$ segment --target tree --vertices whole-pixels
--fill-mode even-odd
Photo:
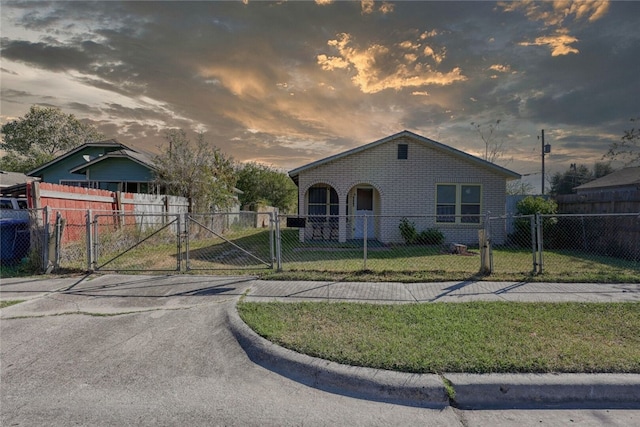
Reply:
[[[558,209],[558,205],[553,199],[549,199],[539,196],[529,196],[519,201],[516,206],[516,210],[518,217],[514,223],[514,232],[510,236],[512,243],[525,247],[531,247],[531,232],[532,220],[531,216],[536,214],[547,215],[555,215]],[[543,234],[550,235],[554,227],[557,223],[557,218],[553,217],[545,217],[543,220]]]
[[[553,195],[573,194],[575,186],[576,187],[606,175],[614,171],[613,167],[607,162],[599,162],[594,165],[593,170],[591,170],[584,164],[577,165],[575,164],[571,164],[570,168],[564,172],[556,172],[551,178],[551,185],[550,194]]]
[[[486,126],[472,122],[470,124],[479,135],[484,144],[484,153],[482,157],[485,160],[492,163],[502,162],[504,164],[508,164],[512,159],[505,159],[505,150],[504,146],[505,142],[504,138],[498,135],[498,132],[501,121],[499,118],[495,123],[490,123]]]
[[[18,172],[26,172],[35,168],[74,148],[87,142],[100,140],[104,137],[90,124],[84,123],[71,114],[65,114],[57,107],[43,107],[33,105],[24,117],[4,124],[1,128],[3,136],[0,148],[8,153],[0,161],[1,168]]]
[[[520,179],[521,180],[515,180],[507,182],[507,190],[506,188],[507,195],[528,195],[533,194],[534,190],[534,186],[530,183],[524,181]]]
[[[198,134],[194,145],[187,137],[183,130],[171,130],[166,133],[165,137],[169,143],[169,150],[155,158],[155,184],[165,189],[167,193],[188,198],[190,203],[190,212],[206,213],[214,209],[228,209],[234,201],[234,188],[236,180],[232,160],[223,153],[216,147],[209,144],[205,139],[203,134]]]
[[[558,205],[553,199],[549,199],[539,196],[529,196],[517,202],[516,209],[518,215],[536,215],[534,214],[552,215],[557,213]]]
[[[640,163],[640,128],[633,127],[629,130],[625,130],[624,134],[619,142],[613,142],[610,146],[609,151],[605,154],[604,158],[608,158],[611,160],[620,160],[624,162],[625,166],[632,166]],[[640,121],[640,117],[633,119],[632,117],[631,122]]]
[[[254,162],[239,165],[237,169],[237,188],[244,192],[238,196],[243,207],[247,206],[251,209],[261,203],[276,207],[285,213],[295,211],[297,204],[297,198],[298,192],[296,186],[287,174],[278,171],[268,166]]]

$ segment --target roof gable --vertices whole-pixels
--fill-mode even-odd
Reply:
[[[462,160],[465,160],[491,170],[508,178],[515,179],[521,178],[520,174],[454,148],[414,133],[406,130],[387,137],[332,156],[327,157],[292,170],[289,172],[289,176],[296,182],[299,174],[306,171],[334,161],[378,146],[400,138],[410,138],[429,147],[449,154]]]
[[[150,156],[141,152],[137,152],[127,149],[117,150],[91,160],[70,170],[70,173],[83,173],[88,169],[97,164],[103,162],[108,161],[115,158],[128,159],[141,165],[151,170],[155,170],[156,168]]]
[[[577,190],[583,190],[603,188],[608,188],[626,186],[631,186],[635,185],[640,186],[640,166],[636,167],[631,167],[618,170],[602,177],[574,188]]]
[[[27,172],[27,175],[35,175],[42,174],[47,169],[69,158],[70,157],[88,149],[97,147],[112,148],[115,150],[120,149],[124,149],[132,151],[136,151],[113,139],[94,142],[89,142],[81,145],[59,156],[47,163],[31,171]]]

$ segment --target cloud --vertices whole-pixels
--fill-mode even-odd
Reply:
[[[322,54],[317,56],[317,61],[324,71],[334,71],[338,69],[347,69],[352,71],[352,82],[364,93],[375,93],[388,89],[400,90],[407,87],[416,87],[432,85],[445,86],[468,79],[457,66],[448,72],[441,72],[433,69],[432,65],[426,61],[430,58],[438,66],[444,57],[444,51],[438,54],[431,48],[427,46],[422,53],[423,57],[419,57],[415,52],[421,45],[405,41],[398,44],[396,50],[378,43],[373,43],[364,48],[354,47],[351,35],[342,32],[336,39],[328,41],[328,45],[338,50],[339,56],[329,56]]]
[[[559,56],[571,54],[578,54],[579,50],[571,45],[579,41],[577,38],[566,33],[566,31],[558,30],[554,35],[537,37],[534,42],[520,42],[519,45],[524,46],[549,46],[551,49],[551,56]]]
[[[505,12],[523,11],[526,17],[532,21],[542,21],[545,25],[550,27],[562,25],[568,19],[582,20],[586,19],[589,23],[600,19],[608,12],[610,4],[609,0],[583,0],[579,1],[565,0],[546,1],[530,0],[521,0],[523,1],[501,2],[497,3]]]
[[[374,12],[374,0],[361,0],[361,8],[362,14],[370,14]]]
[[[498,2],[499,6],[506,12],[522,11],[530,21],[541,21],[549,29],[554,29],[551,33],[536,37],[534,42],[527,41],[519,42],[520,46],[549,46],[552,56],[560,56],[580,53],[578,49],[572,46],[578,39],[570,34],[569,26],[577,22],[586,21],[592,23],[604,17],[608,13],[610,2],[606,0],[594,0],[578,1],[564,0],[546,1],[525,0],[509,2]]]
[[[508,65],[498,64],[494,64],[489,67],[489,70],[491,70],[505,73],[511,71],[511,67]]]
[[[386,2],[382,2],[384,3],[380,6],[379,11],[384,14],[392,13],[394,11],[395,7],[395,5],[391,3]]]

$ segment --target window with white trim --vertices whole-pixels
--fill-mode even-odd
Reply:
[[[481,202],[481,185],[477,184],[436,184],[436,223],[480,224]]]
[[[313,216],[320,216],[338,215],[339,213],[338,195],[335,189],[326,185],[316,185],[308,189],[308,215]]]

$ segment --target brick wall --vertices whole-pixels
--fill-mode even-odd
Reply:
[[[411,138],[403,137],[349,155],[304,171],[299,174],[299,204],[301,213],[307,213],[306,194],[311,185],[323,183],[330,185],[337,191],[340,205],[340,215],[347,215],[347,199],[351,205],[356,186],[371,186],[378,197],[378,204],[374,199],[374,214],[380,216],[375,223],[376,238],[384,242],[402,242],[398,227],[399,218],[384,220],[384,215],[397,217],[417,215],[430,216],[416,225],[419,230],[430,227],[436,227],[445,233],[447,240],[465,243],[477,243],[478,225],[463,225],[435,224],[435,192],[437,183],[466,183],[482,185],[482,213],[490,211],[493,216],[504,214],[506,181],[504,177],[486,168],[443,151],[433,148]],[[397,159],[397,144],[408,144],[408,159]],[[348,230],[341,233],[341,238],[350,238]],[[350,208],[348,215],[354,214]]]

